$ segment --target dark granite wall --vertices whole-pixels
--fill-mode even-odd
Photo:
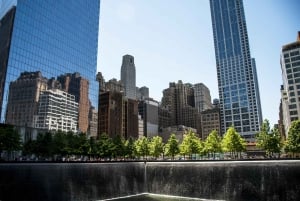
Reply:
[[[6,201],[15,200],[30,201],[51,200],[55,201],[66,200],[81,200],[85,201],[92,200],[97,200],[141,193],[146,192],[158,194],[163,194],[211,199],[218,199],[232,201],[300,201],[300,160],[296,161],[287,161],[253,161],[231,162],[147,162],[113,163],[6,163],[0,163],[0,201]]]
[[[222,162],[180,163],[147,163],[147,183],[149,192],[157,194],[163,194],[183,196],[211,199],[218,199],[232,201],[300,201],[300,161],[244,161],[242,162]]]
[[[9,201],[13,200],[20,201],[58,201],[62,200],[67,201],[85,201],[116,197],[135,194],[144,192],[144,162],[136,163],[78,163],[48,163],[26,164],[22,163],[14,164],[0,164],[0,201]]]

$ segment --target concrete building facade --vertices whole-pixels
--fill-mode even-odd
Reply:
[[[165,124],[163,125],[159,125],[160,129],[166,126],[173,126],[182,125],[194,128],[200,131],[200,114],[195,107],[195,102],[193,85],[189,84],[190,83],[184,84],[180,79],[177,83],[170,83],[168,88],[163,91],[163,95],[160,107],[161,107],[160,114],[166,114],[162,117],[164,118],[160,117],[160,122]],[[169,120],[165,120],[167,116],[170,116]],[[170,123],[168,124],[165,123]]]
[[[78,131],[78,104],[75,100],[75,96],[68,93],[59,89],[52,89],[48,90],[40,92],[39,105],[37,115],[34,116],[34,128],[43,129],[52,131],[56,131],[60,130],[66,132],[71,131],[75,133]]]
[[[9,94],[7,103],[6,122],[8,124],[19,126],[23,126],[34,127],[34,115],[36,115],[38,111],[40,95],[42,91],[47,90],[47,82],[48,82],[47,78],[43,77],[41,72],[37,71],[38,72],[25,72],[21,73],[17,80],[10,83],[9,90]]]
[[[298,32],[297,41],[287,44],[282,47],[281,60],[280,59],[281,64],[282,76],[283,84],[281,88],[282,114],[283,119],[282,119],[286,137],[287,137],[289,128],[290,128],[291,122],[300,119],[300,32]]]
[[[75,100],[78,104],[79,108],[78,109],[78,128],[80,132],[86,133],[88,132],[89,124],[89,114],[91,105],[90,104],[89,97],[88,92],[89,94],[89,81],[81,76],[80,73],[66,73],[68,74],[61,75],[57,77],[57,79],[61,84],[62,90],[63,90],[70,94],[74,95],[75,99]]]
[[[208,109],[211,109],[212,107],[210,91],[207,86],[206,86],[202,83],[196,83],[198,84],[194,84],[193,88],[194,90],[195,108],[197,108],[198,112],[201,112]]]

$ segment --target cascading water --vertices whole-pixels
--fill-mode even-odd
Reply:
[[[167,200],[167,196],[162,199],[151,194],[156,194],[183,197],[189,197],[186,199],[198,198],[198,200],[205,199],[235,201],[254,201],[258,200],[271,201],[300,201],[300,160],[280,160],[278,161],[254,161],[184,162],[146,162],[98,163],[0,163],[0,200],[7,201],[14,200],[33,201],[37,200],[50,201],[70,200],[74,201],[81,200],[102,200],[112,198],[134,195],[143,196],[141,200]],[[171,197],[174,201],[178,198]],[[135,200],[140,197],[135,196]]]

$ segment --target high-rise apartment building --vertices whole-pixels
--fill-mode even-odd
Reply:
[[[88,80],[88,98],[91,103],[91,106],[98,107],[98,85],[95,79],[97,62],[98,33],[100,4],[99,0],[56,1],[46,0],[41,1],[37,0],[19,0],[13,1],[14,7],[7,6],[5,11],[1,10],[0,38],[0,94],[1,122],[7,122],[5,118],[12,115],[8,109],[7,105],[9,94],[9,87],[10,83],[15,81],[21,73],[40,71],[44,76],[49,78],[54,77],[68,73],[79,73],[84,79]]]
[[[296,41],[292,43],[284,45],[282,48],[281,59],[281,65],[283,85],[281,88],[282,114],[282,118],[283,117],[282,121],[284,128],[286,137],[287,137],[289,128],[292,121],[300,119],[300,32],[298,32],[298,36]]]
[[[88,131],[89,125],[89,121],[90,103],[88,94],[89,86],[89,81],[81,76],[79,73],[66,73],[68,74],[61,75],[57,77],[57,79],[61,84],[62,89],[70,94],[74,95],[75,99],[75,100],[78,104],[78,128],[80,132],[87,133]]]
[[[39,100],[39,105],[37,115],[34,116],[34,128],[42,129],[47,130],[52,130],[56,131],[60,130],[66,132],[71,131],[76,133],[78,128],[78,104],[75,100],[75,96],[68,93],[59,89],[52,89],[46,90],[41,92]]]
[[[136,89],[136,70],[134,62],[134,57],[130,55],[124,55],[123,57],[121,69],[121,81],[124,87],[124,93],[127,98],[135,100],[136,98],[137,100]]]
[[[254,140],[254,136],[260,129],[262,118],[259,92],[257,79],[255,62],[251,58],[246,23],[243,4],[242,0],[210,0],[210,4],[212,21],[217,71],[221,118],[221,128],[223,134],[230,126],[234,126],[239,133],[249,141]]]

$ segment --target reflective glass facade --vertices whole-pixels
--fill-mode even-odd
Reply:
[[[88,102],[91,102],[86,107],[92,106],[97,108],[98,104],[98,85],[96,81],[98,34],[100,4],[100,0],[78,0],[74,1],[60,0],[55,1],[51,0],[18,0],[16,6],[11,41],[7,63],[4,90],[2,91],[3,99],[2,103],[1,122],[5,122],[6,111],[9,92],[9,85],[19,77],[22,72],[35,72],[40,71],[44,77],[49,79],[68,74],[79,73],[83,80],[87,80],[87,84],[85,84],[85,89],[81,89],[80,83],[68,87],[78,87],[77,91],[84,90],[88,90]],[[68,91],[73,91],[69,88]]]
[[[262,117],[256,70],[254,59],[251,59],[243,5],[242,0],[210,0],[211,13],[215,48],[218,82],[220,103],[221,115],[221,125],[223,134],[232,125],[246,138],[253,138],[255,133],[259,130]]]

